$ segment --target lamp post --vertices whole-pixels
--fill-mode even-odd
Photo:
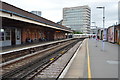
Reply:
[[[105,48],[104,41],[104,35],[105,37],[104,33],[105,23],[105,7],[104,6],[102,7],[97,7],[95,8],[102,9],[103,9],[103,34],[102,47],[103,52],[104,50],[104,46]]]

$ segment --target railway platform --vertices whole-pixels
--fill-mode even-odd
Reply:
[[[91,40],[88,40],[89,46],[89,53],[91,68],[91,77],[94,78],[115,78],[112,80],[117,80],[118,76],[119,78],[118,73],[118,64],[120,63],[118,59],[119,55],[118,55],[120,48],[120,46],[119,45],[107,42],[104,42],[104,50],[102,50],[102,41],[99,41],[95,42],[97,41],[93,39],[89,39]],[[97,48],[96,46],[97,44]]]
[[[69,38],[69,39],[60,40],[52,41],[47,41],[35,43],[31,43],[19,45],[12,46],[8,46],[0,48],[1,50],[2,48],[1,53],[2,54],[3,53],[7,53],[13,51],[18,51],[22,49],[32,48],[33,47],[45,45],[54,43],[58,42],[65,41],[72,39],[73,38]]]
[[[31,43],[22,44],[20,45],[16,45],[10,46],[0,47],[2,49],[1,52],[7,52],[13,50],[15,50],[27,47],[32,46],[38,45],[46,43],[50,42],[49,41],[45,41],[43,42]]]
[[[120,47],[119,45],[110,43],[109,42],[105,42],[105,48],[103,52],[102,49],[102,41],[97,41],[94,39],[86,39],[82,44],[78,50],[75,54],[73,58],[73,60],[72,58],[68,65],[64,70],[60,77],[61,78],[91,78],[101,80],[103,79],[108,80],[119,80],[118,77],[119,77],[118,74],[118,65],[120,62],[118,60],[118,55]],[[101,79],[97,79],[99,78],[101,78]]]
[[[76,52],[69,63],[68,64],[68,65],[64,70],[60,77],[58,78],[83,78],[84,74],[83,75],[84,71],[84,67],[86,66],[84,66],[86,54],[86,47],[87,43],[86,45],[87,40],[85,40],[83,41],[81,46],[79,46],[78,50]]]
[[[118,57],[119,48],[120,48],[117,44],[113,44],[111,43],[105,42],[105,48],[103,52],[102,49],[102,41],[97,41],[94,39],[79,39],[75,40],[73,39],[69,41],[61,40],[60,41],[60,42],[63,41],[64,43],[59,43],[59,41],[56,41],[50,43],[40,44],[43,45],[47,45],[47,49],[32,53],[28,54],[24,56],[13,59],[9,61],[9,59],[6,59],[6,56],[3,57],[4,63],[0,65],[3,66],[3,77],[6,78],[12,77],[16,78],[16,76],[20,78],[24,78],[24,77],[29,80],[29,79],[34,78],[33,80],[39,79],[42,78],[54,78],[59,80],[64,79],[78,79],[96,78],[101,78],[97,80],[119,80],[118,77],[118,66],[119,62]],[[55,43],[56,42],[58,44],[56,45],[52,45],[52,47],[51,48],[49,44]],[[19,64],[14,62],[19,62]],[[41,64],[42,62],[42,65],[38,65]],[[13,63],[15,64],[10,64]],[[37,73],[36,71],[37,69]]]

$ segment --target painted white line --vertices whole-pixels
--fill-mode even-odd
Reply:
[[[113,64],[118,64],[120,62],[112,60],[109,60],[105,62],[108,62],[106,63]]]
[[[85,40],[84,40],[80,46],[79,44],[79,47],[75,53],[70,61],[63,71],[61,75],[60,74],[59,79],[64,78],[64,77],[66,74],[71,65],[73,61],[77,55],[79,51],[79,49],[80,49],[82,45]]]

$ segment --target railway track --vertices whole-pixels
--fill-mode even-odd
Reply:
[[[39,74],[43,76],[44,71],[47,71],[49,69],[49,66],[51,67],[52,66],[54,65],[54,68],[51,69],[50,71],[56,71],[57,72],[57,74],[60,74],[62,70],[62,68],[59,68],[58,71],[55,69],[56,66],[55,66],[58,63],[62,62],[60,60],[62,60],[62,59],[60,59],[62,55],[63,56],[63,54],[65,54],[70,48],[73,47],[77,42],[73,43],[56,53],[59,55],[54,57],[54,58],[52,58],[52,61],[50,61],[49,63],[45,64],[44,66],[37,69],[37,70],[35,70],[32,72],[25,78],[26,80],[33,80],[33,79],[36,79],[36,76],[39,75]],[[58,75],[56,77],[52,75],[51,77],[41,77],[41,78],[56,78],[60,75]],[[67,60],[64,62],[64,66],[65,66],[65,64],[67,64],[67,62],[66,61],[69,61]],[[47,76],[49,74],[51,74],[51,72],[48,72]],[[60,65],[63,65],[63,64],[59,64],[59,67]],[[53,74],[56,74],[55,72]],[[70,57],[71,55],[69,55]],[[59,58],[60,60],[58,60]],[[42,74],[40,74],[41,72]],[[38,79],[40,79],[39,77]],[[68,58],[65,58],[68,59]],[[67,56],[66,56],[67,57]],[[58,60],[58,61],[57,61]],[[55,62],[56,62],[56,63]],[[63,66],[62,66],[63,67]],[[61,69],[61,70],[60,70]],[[43,73],[42,73],[43,72]]]
[[[30,80],[62,80],[60,79],[59,78],[64,70],[71,59],[74,54],[81,45],[82,42],[78,42],[80,43],[76,43],[78,44],[76,45],[71,49],[64,54],[63,56],[58,59],[45,69],[39,72],[38,70],[37,75],[36,75],[31,79],[27,79]]]
[[[67,65],[76,51],[78,48],[75,48],[75,47],[69,51],[63,55],[61,55],[63,56],[54,61],[49,65],[47,67],[47,65],[43,67],[43,70],[42,68],[38,69],[35,73],[34,71],[34,75],[33,73],[26,78],[26,80],[59,80],[59,76],[60,76]],[[82,42],[77,43],[80,44],[75,46],[79,47],[80,46]]]
[[[64,53],[70,48],[78,42],[80,40],[71,40],[71,41],[63,43],[60,44],[50,48],[47,50],[45,50],[40,53],[41,52],[36,52],[37,54],[33,56],[28,57],[18,61],[14,62],[14,63],[3,66],[3,75],[2,75],[4,80],[6,79],[7,80],[15,79],[16,80],[20,80],[27,79],[29,80],[33,78],[34,77],[33,74],[36,75],[34,74],[39,74],[35,72],[37,71],[41,71],[47,67],[52,63],[58,59],[59,57],[63,55],[63,53]],[[30,75],[31,75],[33,76],[31,78]]]
[[[51,42],[51,43],[45,43],[46,44],[36,45],[36,46],[27,47],[22,49],[18,49],[18,50],[12,50],[7,52],[4,52],[2,53],[2,63],[30,54],[31,54],[35,52],[37,52],[44,49],[46,49],[50,47],[52,47],[59,44],[59,43],[63,43],[69,41],[69,40],[63,40],[63,41],[55,41],[55,42]],[[71,40],[71,39],[70,39]]]

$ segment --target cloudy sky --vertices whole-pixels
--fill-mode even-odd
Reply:
[[[105,27],[108,27],[117,23],[115,22],[118,22],[118,1],[120,1],[120,0],[1,0],[5,2],[6,2],[15,6],[23,9],[29,11],[37,10],[38,11],[42,11],[42,17],[46,18],[55,22],[57,22],[61,20],[63,16],[62,16],[64,6],[65,7],[72,7],[79,6],[88,5],[91,9],[91,22],[96,22],[96,24],[98,27],[102,27],[102,9],[96,9],[97,6],[105,6],[105,19],[106,17],[105,23]],[[91,23],[91,25],[96,25],[92,23]]]

